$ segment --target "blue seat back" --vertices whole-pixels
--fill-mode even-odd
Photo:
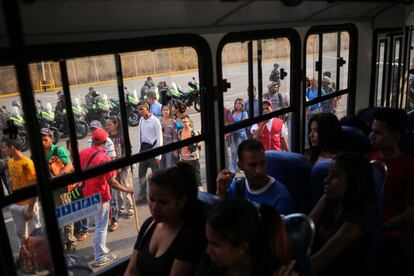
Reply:
[[[388,176],[388,169],[385,163],[382,162],[378,160],[371,160],[370,162],[373,169],[373,173],[376,190],[377,199],[377,209],[379,216],[380,220],[380,224],[382,224],[383,217],[384,203],[384,186]]]
[[[311,275],[310,270],[310,258],[311,250],[315,235],[315,226],[313,222],[310,218],[303,214],[299,213],[295,213],[284,217],[284,223],[293,249],[293,253],[296,264],[296,270],[301,276],[306,275]]]
[[[360,129],[350,126],[342,126],[342,135],[338,150],[346,152],[350,152],[363,153],[367,151],[367,147],[368,140],[364,133]]]
[[[311,168],[311,164],[306,157],[298,153],[277,151],[266,151],[267,170],[267,174],[273,177],[283,183],[289,191],[293,199],[295,210],[304,213],[308,213],[310,206],[310,184],[309,180]]]
[[[375,111],[379,109],[379,107],[366,107],[368,108],[361,109],[357,114],[371,127],[372,124],[374,119],[373,114]]]
[[[314,164],[314,166],[312,167],[310,179],[311,185],[311,192],[312,196],[311,203],[311,208],[313,209],[323,194],[324,192],[324,181],[327,176],[332,163],[332,159],[325,159],[327,160],[322,160]]]
[[[220,198],[217,196],[213,194],[206,192],[199,191],[198,194],[198,199],[201,203],[201,206],[203,214],[207,217],[208,217],[209,213],[214,205],[220,201]]]

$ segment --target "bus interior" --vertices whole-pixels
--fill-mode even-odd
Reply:
[[[303,154],[308,145],[308,122],[310,114],[317,112],[332,112],[339,118],[376,107],[401,108],[414,115],[414,0],[373,1],[295,0],[216,0],[176,1],[100,0],[88,1],[66,0],[2,0],[0,11],[0,124],[3,129],[1,136],[24,132],[27,146],[24,154],[33,160],[37,177],[36,184],[11,192],[3,185],[0,194],[2,210],[0,220],[1,238],[0,257],[1,275],[22,275],[16,264],[20,252],[8,206],[38,196],[42,223],[50,246],[54,273],[68,276],[63,243],[59,234],[61,223],[55,200],[55,192],[72,184],[123,167],[133,167],[134,188],[138,189],[136,168],[140,162],[161,154],[171,153],[185,146],[200,142],[200,174],[203,192],[215,194],[216,176],[221,169],[234,165],[227,157],[229,149],[226,139],[228,135],[274,117],[285,118],[287,151]],[[150,76],[158,87],[157,91],[172,89],[181,97],[196,87],[198,99],[184,99],[194,129],[199,130],[194,137],[162,145],[143,152],[138,152],[137,125],[134,110],[129,109],[129,96],[137,97]],[[84,103],[87,92],[99,91],[105,109],[116,105],[124,140],[123,154],[104,164],[86,169],[81,168],[79,153],[88,143],[89,125],[93,118],[79,117],[76,107],[87,108]],[[55,109],[60,91],[64,93],[66,126],[53,125],[57,144],[71,149],[74,172],[54,178],[50,177],[48,165],[45,159],[39,129],[53,126],[46,116]],[[121,257],[108,267],[93,269],[97,275],[121,275],[128,263],[140,224],[149,214],[145,204],[137,206],[139,222],[123,220],[119,232],[108,233],[108,241]],[[247,111],[248,119],[235,123],[225,121],[225,110],[233,110],[238,98],[253,103],[256,96],[261,101],[273,82],[271,74],[276,65],[279,69],[278,84],[280,106],[265,114],[260,104],[257,111],[251,103]],[[77,249],[86,258],[92,251],[90,240]],[[84,129],[78,129],[80,119],[87,123]],[[316,88],[311,96],[306,92],[309,87]],[[299,211],[305,214],[311,210],[305,207]],[[22,122],[10,124],[12,117]],[[106,117],[96,117],[103,122]],[[325,86],[332,90],[325,92]]]

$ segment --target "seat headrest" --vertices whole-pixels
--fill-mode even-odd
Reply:
[[[348,151],[352,152],[363,153],[366,151],[367,145],[367,138],[363,132],[361,130],[354,127],[348,126],[342,126],[342,136],[341,141],[340,141],[338,150],[343,151]]]

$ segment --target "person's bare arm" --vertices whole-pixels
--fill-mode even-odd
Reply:
[[[385,223],[383,224],[382,229],[384,231],[390,231],[404,228],[410,225],[414,225],[414,206],[407,206],[405,211],[401,214],[397,216],[396,216]]]
[[[121,185],[115,178],[116,177],[112,177],[112,178],[107,179],[108,183],[113,189],[123,192],[132,194],[133,192],[133,187],[126,187]]]
[[[224,169],[217,175],[216,182],[217,187],[216,194],[217,195],[221,198],[226,198],[226,194],[227,190],[229,187],[231,182],[235,175],[234,173],[227,169]]]
[[[322,196],[315,207],[313,209],[309,215],[309,217],[313,220],[315,224],[318,224],[320,218],[322,214],[325,209],[326,205],[326,197],[327,196],[323,195]]]
[[[132,276],[134,275],[139,276],[139,272],[137,270],[137,258],[139,253],[138,250],[134,249],[127,267],[126,271],[124,272],[124,276]]]
[[[175,259],[172,266],[170,273],[170,276],[186,276],[191,275],[192,268],[192,264],[187,262],[182,261],[177,259]]]
[[[261,122],[258,128],[259,129],[256,129],[252,135],[254,139],[260,139],[262,137],[262,133],[266,125],[267,121],[263,121],[265,122]]]
[[[329,263],[346,249],[354,243],[363,233],[361,228],[356,224],[345,222],[339,229],[325,244],[322,248],[311,257],[311,272],[317,272],[326,267]]]

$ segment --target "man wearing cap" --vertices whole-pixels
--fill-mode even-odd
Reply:
[[[276,82],[279,86],[280,84],[280,74],[279,67],[280,67],[278,63],[274,63],[274,68],[271,73],[269,77],[269,81],[274,82]]]
[[[116,154],[114,144],[112,140],[108,137],[104,146],[105,153],[110,157],[113,159],[117,158],[116,157]],[[96,120],[92,120],[94,121],[91,121],[90,128],[91,132],[97,128],[103,128],[103,127],[100,121]],[[88,147],[89,149],[92,145],[92,138],[89,138],[88,141]]]
[[[280,86],[281,85],[276,82],[272,81],[267,84],[268,92],[264,94],[263,95],[262,99],[264,100],[268,100],[271,102],[272,106],[273,109],[276,110],[284,108],[288,105],[287,104],[281,93],[279,91]]]
[[[106,246],[106,239],[109,220],[110,206],[109,202],[111,198],[110,193],[110,187],[119,191],[133,194],[133,187],[124,187],[115,179],[116,171],[110,171],[86,180],[83,190],[83,195],[86,197],[98,193],[101,195],[102,208],[95,216],[95,229],[94,250],[96,266],[104,266],[112,261],[117,257],[113,254],[109,254],[109,250]],[[105,153],[104,146],[108,137],[108,133],[102,128],[98,127],[92,131],[92,147],[84,149],[80,152],[80,160],[82,169],[92,167],[113,160]]]
[[[42,128],[40,132],[42,137],[42,142],[44,150],[46,157],[47,164],[49,165],[49,170],[52,178],[71,173],[73,172],[73,166],[68,152],[64,147],[58,146],[53,144],[53,133],[50,129],[46,128]],[[74,227],[73,223],[63,226],[63,232],[65,247],[68,252],[76,250],[76,239],[74,236]],[[69,204],[71,200],[70,196],[66,187],[54,191],[55,204],[58,206]]]
[[[107,155],[112,159],[116,159],[116,154],[115,147],[114,143],[110,137],[107,137],[104,147],[104,150]],[[112,231],[116,231],[119,227],[119,223],[118,219],[119,217],[117,208],[116,208],[112,210],[112,217],[111,215],[109,230]],[[103,128],[101,122],[97,120],[93,120],[92,122],[91,120],[90,128],[91,132],[96,129],[99,128]],[[88,140],[88,148],[92,148],[92,139],[91,136]],[[111,202],[111,206],[115,206],[117,205],[112,203],[114,202]]]
[[[150,112],[148,103],[144,102],[140,102],[137,107],[139,113],[141,117],[138,127],[139,146],[139,153],[153,148],[159,147],[163,145],[163,140],[162,129],[160,121],[152,114]],[[150,158],[140,162],[139,165],[139,176],[140,190],[137,201],[139,202],[143,202],[146,200],[147,188],[146,174],[148,169],[151,168],[152,174],[158,168],[161,159],[161,155],[159,155],[154,158]]]
[[[287,151],[288,147],[286,141],[284,137],[287,136],[287,131],[285,128],[283,120],[276,117],[270,119],[266,121],[261,122],[252,126],[250,130],[254,139],[259,140],[263,145],[266,150],[270,150]],[[264,100],[262,106],[263,114],[266,114],[272,112],[272,106],[270,100]]]

